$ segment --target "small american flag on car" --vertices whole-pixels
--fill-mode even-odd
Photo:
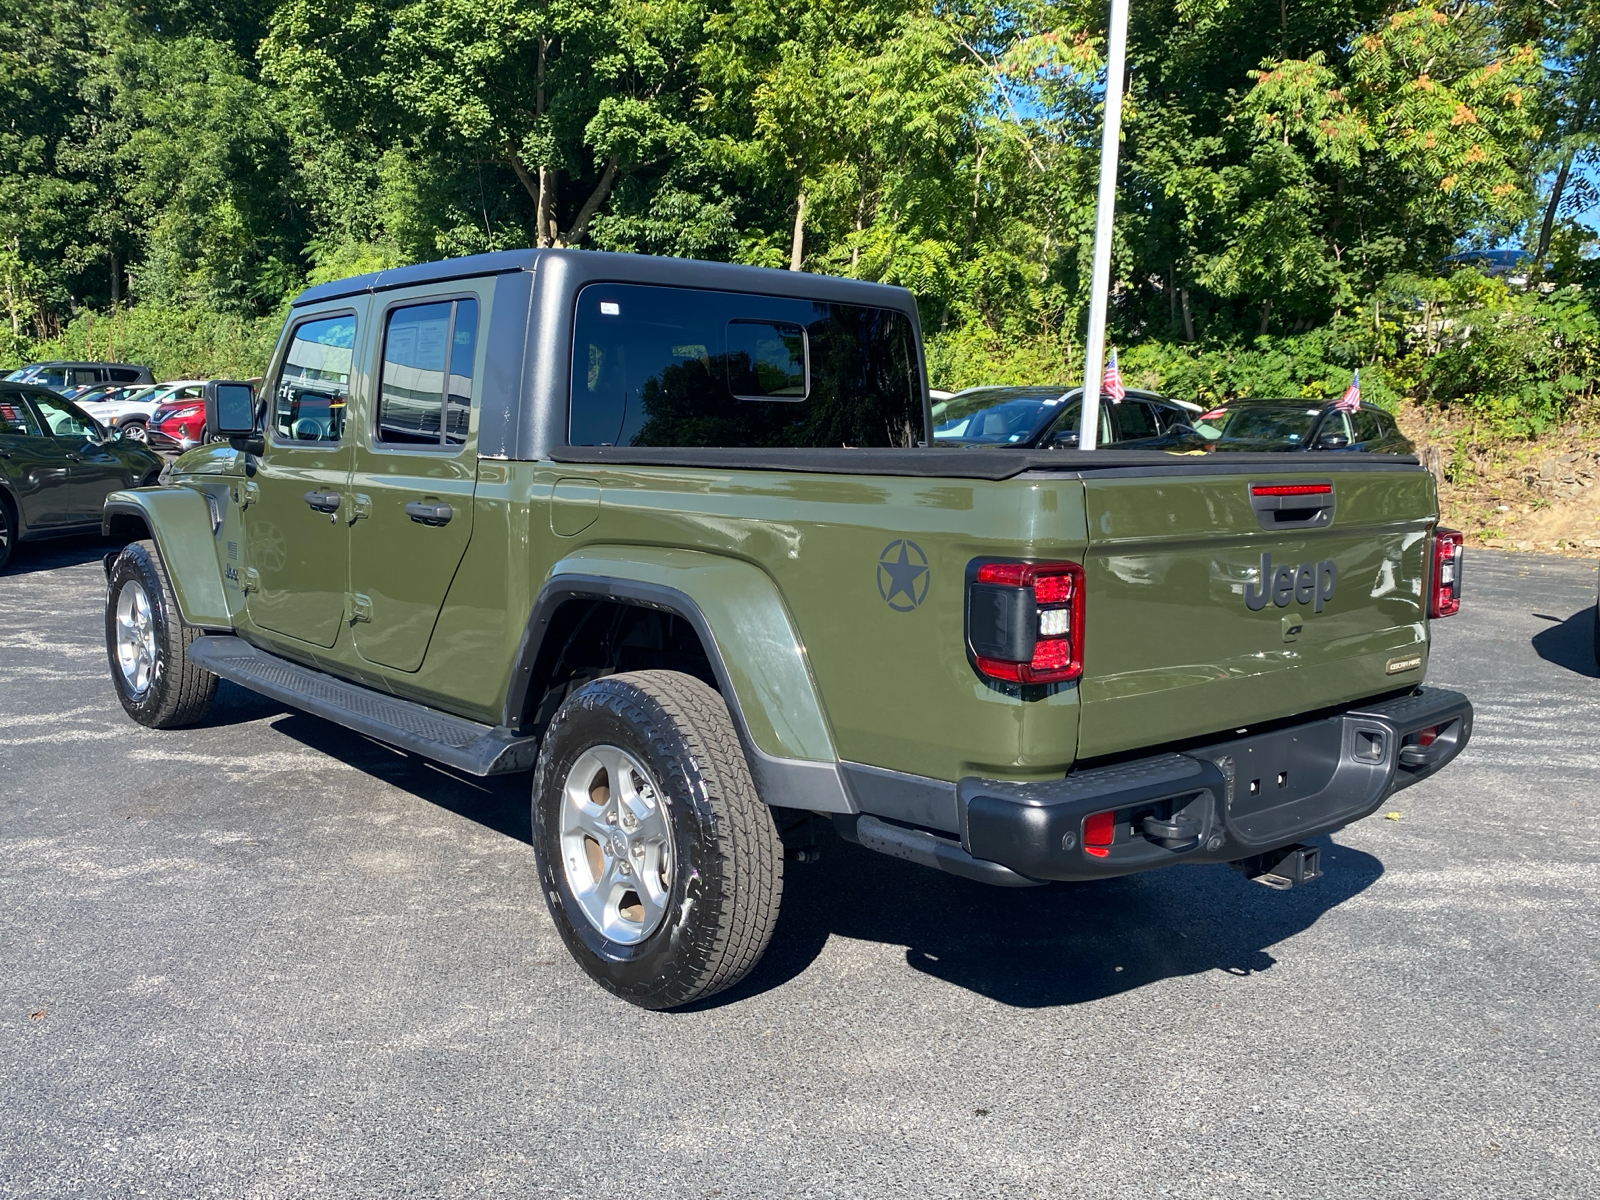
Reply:
[[[1352,381],[1339,400],[1335,402],[1333,407],[1338,410],[1346,412],[1354,412],[1359,410],[1360,402],[1359,369],[1353,373]]]
[[[1116,348],[1112,347],[1110,358],[1104,370],[1100,392],[1114,403],[1119,403],[1125,398],[1126,393],[1119,367]]]

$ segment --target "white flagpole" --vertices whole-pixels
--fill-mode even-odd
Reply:
[[[1096,449],[1105,344],[1105,332],[1117,174],[1129,0],[1112,0],[1111,7],[1105,101],[1105,113],[1098,193],[1096,230],[1091,285],[1091,303],[1087,333],[1079,448],[1085,450]]]

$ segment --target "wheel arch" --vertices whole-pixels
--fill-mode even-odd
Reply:
[[[824,812],[857,812],[839,771],[831,733],[799,639],[772,579],[753,565],[698,551],[665,551],[627,547],[610,551],[590,547],[557,563],[539,591],[514,661],[502,721],[515,729],[533,725],[553,683],[561,686],[551,671],[576,622],[574,615],[603,606],[650,610],[681,620],[693,631],[714,686],[725,698],[762,797],[768,804]]]
[[[213,515],[205,494],[188,487],[159,486],[114,492],[106,499],[102,516],[102,533],[108,537],[154,541],[171,581],[184,624],[213,629],[231,629],[233,621],[226,597],[216,551]]]

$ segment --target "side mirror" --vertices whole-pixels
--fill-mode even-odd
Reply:
[[[1341,433],[1327,433],[1318,438],[1317,448],[1323,450],[1337,450],[1345,448],[1350,444],[1349,438]]]
[[[259,454],[260,439],[256,437],[256,409],[254,389],[247,383],[239,381],[211,380],[203,384],[202,389],[207,428],[214,434],[228,439],[235,449]]]
[[[1080,441],[1080,434],[1077,428],[1056,431],[1052,436],[1050,443],[1052,447],[1061,449],[1076,448]]]

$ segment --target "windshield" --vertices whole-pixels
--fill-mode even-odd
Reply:
[[[1063,411],[1067,398],[1066,393],[1036,388],[984,388],[961,393],[932,405],[933,435],[936,444],[973,445],[1004,445],[1030,441]],[[1071,408],[1077,408],[1075,397]]]
[[[1318,418],[1321,409],[1270,405],[1250,405],[1236,409],[1210,422],[1221,429],[1221,440],[1229,442],[1246,441],[1298,445],[1306,440]]]

